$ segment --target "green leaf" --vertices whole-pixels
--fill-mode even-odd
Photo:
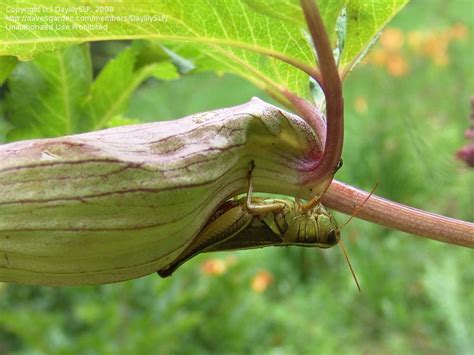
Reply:
[[[81,112],[81,103],[90,85],[92,74],[88,44],[72,47],[52,53],[47,53],[40,55],[33,61],[18,64],[8,80],[9,90],[6,107],[7,117],[13,128],[8,135],[8,140],[25,139],[29,138],[62,136],[76,132],[82,117]]]
[[[285,22],[289,23],[293,23],[298,26],[305,26],[305,21],[304,16],[300,4],[300,0],[275,0],[271,1],[265,0],[243,0],[243,2],[253,10],[255,11]]]
[[[325,26],[332,43],[333,47],[336,47],[336,38],[337,40],[336,31],[336,23],[348,0],[318,0],[317,3],[319,7]]]
[[[175,66],[169,61],[166,62],[154,63],[143,68],[142,68],[141,72],[148,73],[155,78],[161,80],[171,80],[178,79],[179,75]]]
[[[58,18],[53,25],[65,27],[60,31],[54,29],[30,30],[14,30],[17,25],[40,26],[42,22],[26,22],[21,15],[17,22],[9,20],[8,16],[0,18],[0,27],[10,29],[2,35],[3,40],[0,44],[0,54],[11,54],[27,59],[46,50],[52,50],[75,43],[96,40],[136,39],[141,38],[158,40],[169,43],[186,42],[188,46],[199,50],[226,69],[248,78],[274,95],[279,95],[278,85],[282,85],[301,95],[307,96],[308,92],[307,76],[294,67],[279,60],[261,55],[271,55],[309,67],[314,65],[313,51],[304,34],[299,27],[256,12],[241,0],[223,0],[219,1],[203,0],[190,1],[164,0],[157,2],[138,2],[130,0],[125,0],[118,3],[110,3],[111,12],[107,14],[94,12],[95,5],[103,5],[103,1],[90,1],[91,10],[80,13],[71,13],[66,17]],[[59,10],[67,8],[66,4],[58,7],[58,1],[45,1],[33,0],[24,5],[17,6],[31,8],[35,5],[56,5],[42,8],[40,16],[64,16]],[[107,16],[123,20],[107,21],[99,21]],[[0,10],[6,12],[7,4],[2,4]],[[82,21],[89,16],[89,21]]]
[[[15,57],[9,56],[3,56],[5,57],[0,57],[0,84],[1,86],[11,73],[15,67],[18,61]]]
[[[346,26],[346,35],[344,48],[341,59],[339,64],[345,73],[351,70],[354,66],[366,52],[366,48],[373,44],[374,40],[381,30],[408,2],[408,0],[348,0],[346,10],[347,21]]]
[[[244,77],[282,102],[287,102],[281,93],[282,86],[305,98],[309,96],[307,75],[295,66],[309,70],[315,65],[314,51],[310,42],[298,0],[276,0],[269,2],[265,0],[196,0],[192,2],[185,0],[162,0],[158,2],[138,2],[130,0],[108,3],[108,12],[98,12],[96,5],[103,5],[103,1],[90,1],[81,7],[81,11],[65,13],[71,3],[54,0],[33,0],[16,7],[31,9],[40,4],[37,16],[59,16],[46,24],[39,19],[35,22],[20,14],[14,18],[7,13],[7,4],[0,5],[0,11],[7,15],[0,17],[0,28],[5,29],[0,44],[0,55],[14,55],[25,60],[41,52],[86,41],[136,39],[156,40],[169,46],[178,54],[191,53],[195,55],[194,60],[204,68],[222,72],[230,72]],[[341,65],[345,71],[349,70],[382,27],[403,7],[407,0],[322,0],[317,2],[335,48],[336,46],[335,26],[338,17],[345,6],[347,14],[347,35],[345,39],[345,48],[341,58]]]
[[[170,61],[158,62],[143,59],[137,64],[137,57],[140,52],[141,45],[133,45],[124,50],[114,59],[109,61],[100,73],[92,85],[91,89],[85,104],[86,110],[88,114],[87,119],[82,122],[81,130],[86,131],[95,130],[110,126],[109,121],[126,110],[131,95],[143,81],[150,77],[154,77],[161,80],[170,80],[179,78],[176,68]]]
[[[271,1],[265,0],[243,0],[251,9],[289,24],[300,27],[306,27],[306,23],[300,4],[300,0],[275,0]],[[330,37],[333,43],[335,42],[335,28],[336,20],[346,4],[347,0],[319,0],[317,3],[327,30]]]

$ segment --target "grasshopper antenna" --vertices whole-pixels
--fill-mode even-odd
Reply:
[[[353,218],[357,216],[358,212],[360,211],[367,201],[368,201],[375,191],[379,183],[378,181],[374,186],[369,194],[362,203],[361,205],[356,207],[353,213],[344,224],[340,227],[339,226],[339,231],[349,223]]]
[[[348,255],[344,246],[342,240],[340,240],[339,243],[340,246],[345,259],[350,269],[351,273],[359,291],[360,293],[361,291],[362,293],[361,288],[356,275],[350,262]],[[340,232],[342,228],[346,226],[357,214],[369,199],[371,197],[378,185],[378,181],[374,186],[369,194],[365,199],[362,204],[355,209],[352,215],[348,219],[342,226],[338,228],[339,232]]]
[[[343,253],[345,259],[350,269],[351,273],[359,291],[359,292],[363,292],[361,290],[361,288],[356,275],[350,262],[348,255],[344,246],[342,240],[340,240],[339,244]]]

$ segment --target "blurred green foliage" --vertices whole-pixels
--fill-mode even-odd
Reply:
[[[0,284],[0,354],[16,353],[29,354],[73,353],[90,354],[114,353],[127,354],[226,354],[230,353],[271,354],[382,354],[405,353],[438,354],[472,354],[474,328],[473,255],[471,250],[422,239],[355,220],[342,233],[362,287],[362,294],[358,293],[339,250],[270,249],[198,256],[186,264],[171,278],[161,280],[155,275],[117,284],[94,287],[51,288]],[[468,126],[470,89],[473,85],[472,64],[472,6],[471,2],[414,1],[390,24],[391,34],[375,47],[374,53],[386,53],[384,59],[370,57],[345,82],[346,128],[344,166],[336,176],[340,180],[369,190],[379,180],[378,195],[450,216],[473,220],[474,182],[473,172],[454,159],[454,152],[464,143],[463,132]],[[254,95],[269,99],[239,78],[205,73],[170,82],[148,81],[133,95],[127,118],[148,121],[170,119],[205,110],[242,103]],[[348,217],[339,215],[340,222]]]

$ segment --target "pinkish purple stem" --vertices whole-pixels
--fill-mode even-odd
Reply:
[[[466,222],[427,212],[384,199],[378,196],[372,195],[357,213],[357,217],[371,222],[408,233],[447,243],[474,248],[474,223]],[[334,179],[329,189],[322,198],[322,202],[327,206],[335,210],[348,214],[353,214],[357,207],[361,205],[367,197],[368,193],[335,180]]]
[[[301,0],[301,4],[310,33],[317,53],[319,67],[321,73],[322,87],[326,101],[326,115],[327,119],[326,136],[323,155],[317,168],[314,170],[313,181],[324,181],[332,177],[337,170],[341,158],[344,135],[344,125],[343,123],[344,111],[342,88],[338,70],[333,55],[331,44],[317,6],[314,0]]]

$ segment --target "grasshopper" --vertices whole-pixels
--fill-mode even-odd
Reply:
[[[248,174],[248,189],[246,197],[229,200],[222,204],[211,217],[199,234],[177,259],[164,269],[158,270],[158,274],[162,277],[170,276],[176,269],[187,261],[200,253],[229,250],[259,248],[267,246],[294,246],[328,248],[340,243],[340,228],[330,211],[319,202],[319,198],[314,198],[306,204],[301,204],[298,198],[294,200],[252,197],[253,188],[252,177],[253,166],[252,164]],[[341,242],[342,250],[359,289],[360,288],[344,248]],[[350,221],[351,217],[344,225]]]

